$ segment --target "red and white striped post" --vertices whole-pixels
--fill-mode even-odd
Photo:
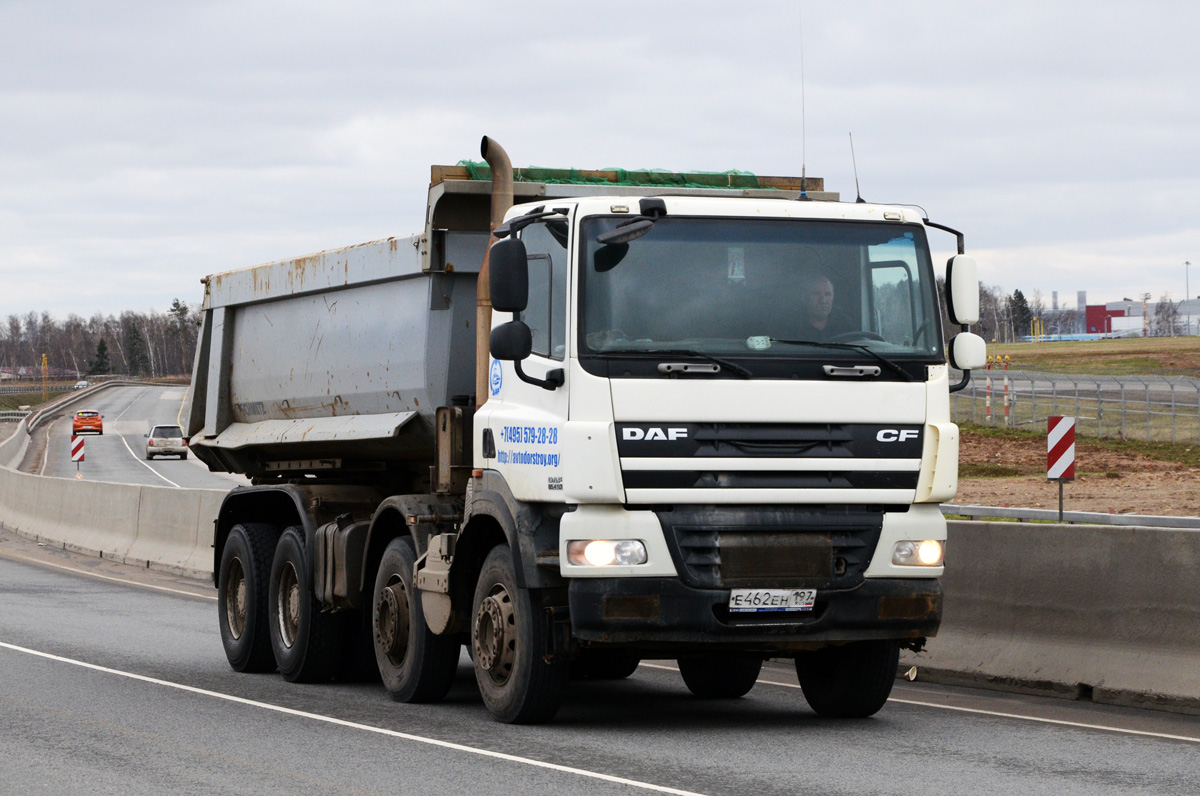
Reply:
[[[1048,452],[1047,467],[1047,476],[1049,480],[1057,480],[1059,485],[1059,522],[1063,520],[1063,483],[1075,479],[1075,430],[1076,418],[1067,416],[1048,417],[1048,427],[1047,448]]]
[[[71,439],[71,461],[76,462],[77,468],[76,479],[82,479],[79,462],[85,461],[84,450],[84,439],[80,436],[73,435]]]

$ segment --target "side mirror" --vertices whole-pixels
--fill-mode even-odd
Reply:
[[[490,298],[494,309],[500,311],[518,313],[526,308],[528,301],[528,267],[526,250],[523,242],[515,238],[505,238],[492,245],[489,254],[489,272]]]
[[[647,218],[636,217],[617,225],[613,230],[596,235],[596,242],[603,245],[627,243],[642,237],[654,227],[654,220]]]
[[[968,371],[984,367],[986,363],[986,344],[982,337],[973,333],[965,332],[954,336],[949,342],[949,359],[951,366],[959,370]]]
[[[532,350],[532,334],[530,329],[523,321],[511,321],[496,327],[491,331],[489,345],[491,354],[496,360],[513,361],[520,361],[528,358]]]
[[[950,318],[955,324],[966,325],[977,323],[979,319],[979,290],[976,261],[967,255],[957,255],[948,260],[946,272],[947,296],[947,308]]]

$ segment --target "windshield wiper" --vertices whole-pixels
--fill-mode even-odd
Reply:
[[[744,367],[728,360],[701,351],[690,349],[672,349],[630,349],[602,350],[595,353],[600,356],[637,357],[644,355],[662,356],[667,355],[689,356],[702,359],[725,368],[735,374],[748,379],[753,377],[752,372]]]
[[[870,356],[906,381],[912,381],[913,377],[896,363],[866,346],[857,344],[824,342],[807,340],[794,340],[770,338],[770,343],[777,343],[797,345],[807,345],[815,347],[843,350],[853,350],[865,353]]]

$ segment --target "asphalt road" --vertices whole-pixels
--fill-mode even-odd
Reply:
[[[227,489],[248,482],[244,477],[210,471],[192,455],[184,461],[174,456],[146,461],[146,433],[156,424],[177,424],[185,392],[185,387],[146,386],[142,387],[114,387],[97,392],[91,399],[73,406],[64,416],[53,421],[48,428],[48,444],[41,474],[56,477],[74,478],[78,472],[86,480],[184,488]],[[103,415],[104,435],[83,434],[85,461],[78,463],[70,459],[71,415],[78,410],[96,410]]]
[[[76,558],[0,533],[0,794],[387,794],[619,794],[650,793],[763,794],[1080,795],[1200,793],[1200,718],[903,682],[877,717],[858,721],[824,721],[808,710],[786,665],[770,663],[753,691],[741,700],[708,702],[690,696],[670,662],[645,663],[628,681],[576,684],[554,723],[540,727],[495,724],[482,706],[465,656],[450,698],[441,705],[397,705],[375,684],[292,685],[276,675],[240,675],[229,669],[220,646],[212,587],[109,562]]]

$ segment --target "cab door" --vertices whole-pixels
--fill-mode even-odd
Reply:
[[[477,423],[485,430],[482,448],[475,448],[485,457],[481,466],[500,471],[517,499],[536,501],[562,501],[562,471],[561,438],[568,412],[567,338],[570,327],[568,293],[568,222],[560,217],[528,225],[518,234],[526,249],[529,277],[529,298],[527,308],[516,316],[530,327],[533,342],[531,355],[519,364],[527,376],[544,380],[551,371],[561,370],[565,381],[553,389],[520,380],[513,362],[490,360],[488,400],[476,415]],[[512,319],[508,313],[494,312],[493,328]],[[491,447],[485,438],[490,430]]]

